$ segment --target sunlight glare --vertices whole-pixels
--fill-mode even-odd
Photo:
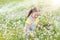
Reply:
[[[52,1],[51,5],[54,10],[60,7],[60,0],[52,0]]]

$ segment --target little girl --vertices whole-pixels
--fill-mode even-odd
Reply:
[[[36,29],[38,25],[39,19],[38,18],[40,10],[36,7],[34,8],[29,11],[28,18],[26,21],[25,26],[25,32],[26,32],[33,36],[34,34],[33,33]]]

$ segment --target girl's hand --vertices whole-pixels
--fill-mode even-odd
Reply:
[[[34,35],[35,34],[31,33],[31,36],[34,37]]]
[[[37,27],[37,29],[43,29],[43,26],[42,26],[38,24]]]
[[[34,36],[33,32],[28,33],[33,37],[34,37]]]
[[[38,29],[42,27],[38,24],[37,27]]]

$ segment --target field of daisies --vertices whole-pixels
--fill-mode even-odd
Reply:
[[[37,0],[39,1],[35,0],[0,0],[0,40],[26,40],[26,37],[24,36],[26,36],[24,32],[23,31],[25,26],[25,22],[27,18],[27,13],[28,15],[29,10],[35,6],[38,6],[40,9],[39,24],[41,27],[41,28],[37,29],[36,30],[34,34],[35,39],[36,40],[60,40],[60,5],[58,4],[60,4],[59,0],[52,0],[54,1],[50,0]],[[29,39],[32,40],[34,39],[33,37],[29,35]],[[44,28],[42,28],[42,27],[43,27]]]

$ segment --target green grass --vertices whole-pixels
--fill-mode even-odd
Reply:
[[[24,16],[21,14],[25,13],[29,13],[27,11],[29,10],[27,9],[34,6],[32,3],[31,6],[27,7],[28,6],[17,8],[14,10],[13,9],[10,13],[9,11],[4,13],[5,12],[0,13],[0,40],[26,40],[26,37],[24,32],[23,31],[24,29],[23,28],[25,27],[25,23],[27,18],[25,14]],[[39,20],[39,25],[43,26],[44,24],[44,27],[39,29],[36,29],[36,31],[34,35],[37,39],[42,40],[60,40],[60,10],[59,12],[60,8],[50,12],[49,11],[47,12],[43,12],[46,14],[42,15],[43,11],[44,10],[39,11],[41,12],[40,15],[41,13]],[[24,2],[26,0],[0,0],[1,6],[2,4],[1,8],[4,7],[2,6],[11,2],[12,3],[13,2],[17,2],[15,3],[11,6],[8,7],[13,7],[14,6],[20,2]],[[33,40],[34,38],[33,37],[29,35],[30,39]],[[43,8],[42,5],[39,4],[40,8],[42,9]],[[48,23],[52,25],[49,27],[47,25]],[[20,13],[21,12],[23,13]],[[16,14],[16,15],[15,16],[15,14]],[[11,16],[12,15],[14,16]]]

